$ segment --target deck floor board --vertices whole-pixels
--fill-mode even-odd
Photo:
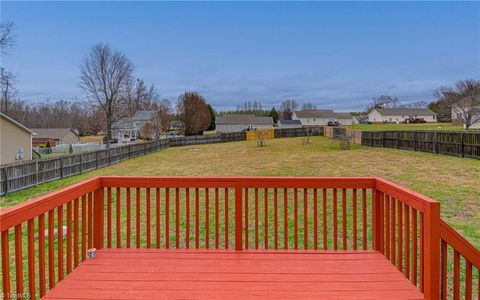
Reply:
[[[98,251],[96,258],[85,261],[46,295],[43,299],[266,299],[423,299],[423,295],[380,253],[373,251],[260,251],[190,250],[127,249],[104,249]]]

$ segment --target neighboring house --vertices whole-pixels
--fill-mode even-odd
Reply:
[[[32,138],[35,134],[35,132],[29,129],[20,123],[0,112],[0,164],[6,164],[22,160],[32,160]]]
[[[217,132],[238,132],[246,130],[266,129],[273,128],[274,123],[272,117],[257,117],[253,114],[228,114],[224,115],[217,115],[215,120],[216,122],[216,128]]]
[[[368,118],[370,122],[375,123],[401,123],[405,122],[409,119],[423,119],[427,122],[437,122],[437,114],[431,110],[427,108],[373,108],[368,114]]]
[[[141,136],[142,130],[146,124],[152,122],[156,115],[157,111],[151,110],[144,110],[140,111],[137,111],[133,117],[123,118],[115,122],[112,126],[112,138],[117,139],[120,141],[128,141],[135,140]]]
[[[368,119],[368,115],[360,114],[361,115],[353,116],[353,124],[364,124],[369,121]]]
[[[62,144],[76,144],[80,142],[79,132],[75,129],[67,128],[35,128],[31,129],[37,134],[33,139],[33,146],[37,146],[49,142],[50,146],[54,146]]]
[[[169,131],[171,131],[182,132],[184,128],[184,125],[183,121],[179,120],[171,120],[169,123]]]
[[[466,129],[466,125],[464,123],[463,113],[464,113],[462,109],[460,109],[458,105],[453,105],[451,110],[452,122],[453,125],[463,125]],[[471,109],[473,110],[472,114],[472,123],[473,123],[470,127],[470,129],[480,129],[480,107],[476,107]],[[470,108],[472,106],[466,106],[466,108]],[[471,111],[466,109],[465,109],[467,111]]]
[[[278,127],[283,129],[284,128],[302,128],[302,124],[300,120],[290,120],[282,119],[278,121]]]
[[[308,110],[294,111],[292,115],[292,120],[299,120],[303,126],[323,126],[328,125],[328,121],[336,121],[342,125],[352,125],[353,121],[353,116],[349,113],[338,113],[331,110],[315,109],[317,110]]]

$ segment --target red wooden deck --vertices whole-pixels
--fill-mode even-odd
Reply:
[[[262,299],[266,298],[275,299],[423,299],[424,295],[390,263],[386,257],[377,251],[267,251],[183,250],[135,249],[103,249],[98,251],[96,258],[86,260],[46,295],[44,299]]]

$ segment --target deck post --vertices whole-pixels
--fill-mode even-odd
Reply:
[[[242,186],[240,185],[236,185],[235,188],[235,250],[240,252],[243,248],[242,237],[242,229],[243,231],[242,224]]]
[[[104,231],[104,191],[102,186],[94,191],[94,235],[93,246],[97,249],[103,249]]]
[[[424,291],[425,299],[440,299],[440,203],[437,202],[433,203],[429,203],[424,213],[424,242],[425,240],[424,249],[424,280],[425,286]]]

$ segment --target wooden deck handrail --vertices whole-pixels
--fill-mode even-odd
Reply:
[[[454,250],[456,263],[461,255],[467,262],[466,279],[471,281],[472,267],[479,268],[480,252],[440,219],[440,204],[434,200],[381,178],[371,177],[158,177],[136,176],[99,176],[1,211],[2,277],[4,294],[22,294],[27,287],[31,299],[42,296],[60,280],[86,259],[86,250],[90,248],[206,248],[248,250],[252,249],[347,250],[373,249],[382,253],[415,285],[424,293],[426,299],[437,299],[446,295],[446,257],[444,249],[449,244]],[[458,266],[454,269],[455,287],[459,288]],[[28,273],[28,288],[23,281],[23,273]],[[15,281],[15,289],[11,288],[11,281]],[[466,283],[467,292],[473,286]],[[29,251],[22,251],[25,243]]]

